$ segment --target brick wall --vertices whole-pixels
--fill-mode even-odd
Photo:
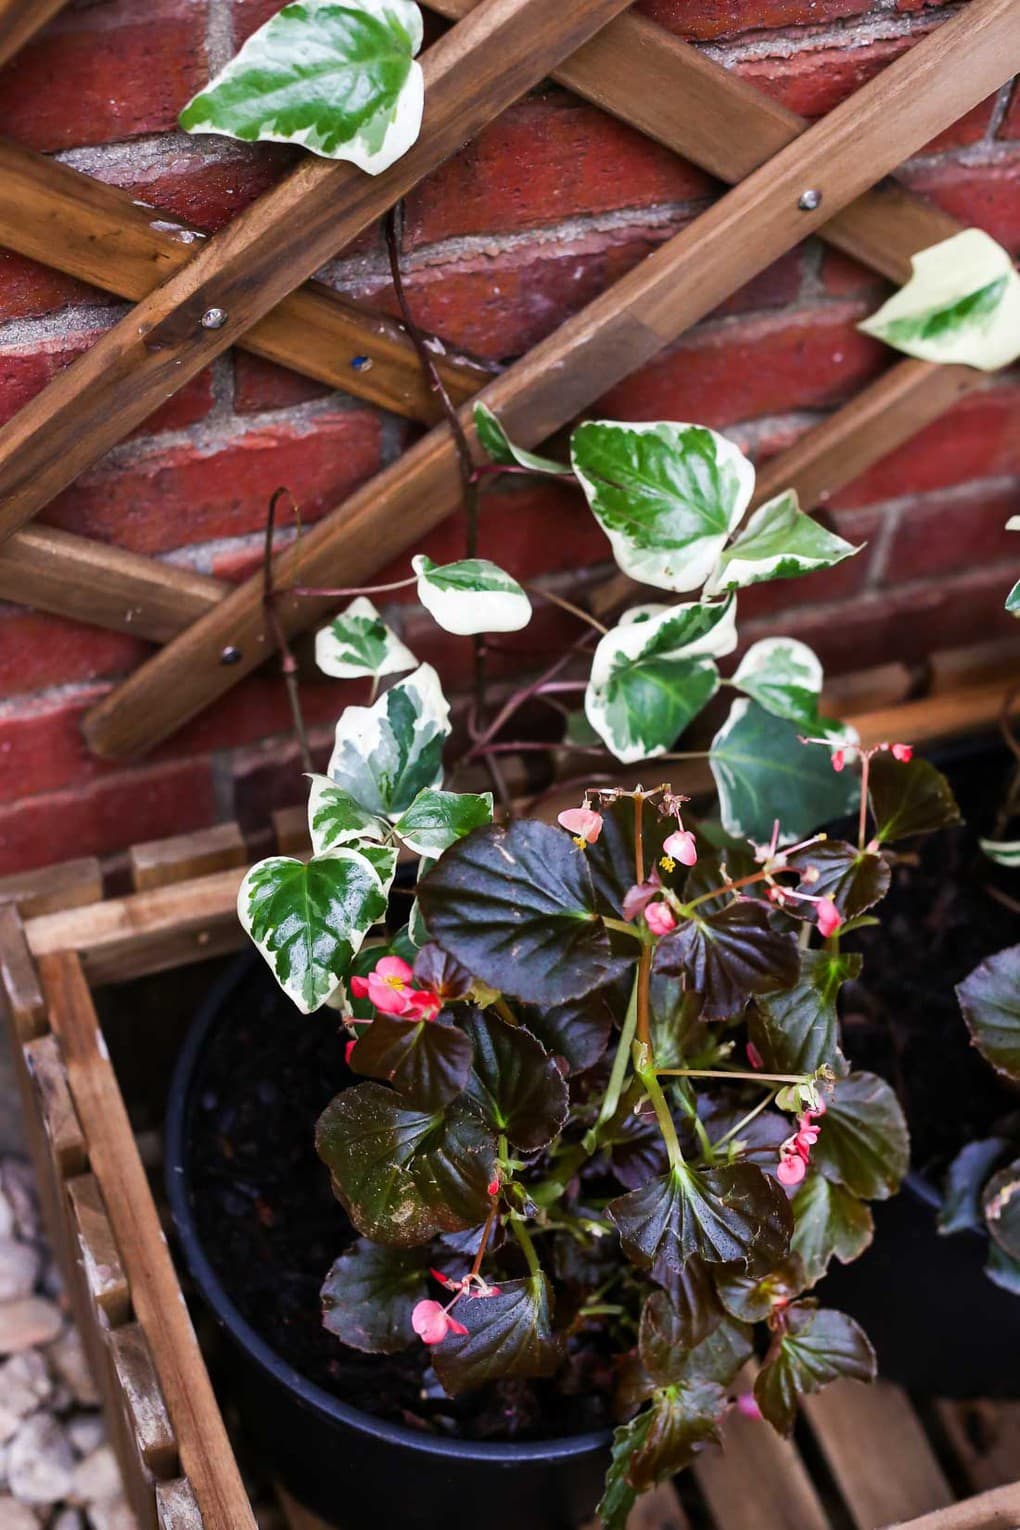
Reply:
[[[405,262],[418,319],[457,346],[498,362],[523,352],[703,209],[719,190],[703,173],[552,86],[523,101],[416,192],[407,207]],[[114,853],[131,843],[239,814],[249,824],[302,792],[281,685],[256,676],[137,767],[113,767],[90,757],[79,738],[80,715],[147,652],[144,643],[12,606],[0,606],[0,873],[88,852]],[[1003,529],[1020,483],[1020,383],[1002,376],[836,497],[830,509],[840,532],[869,543],[862,557],[826,575],[749,593],[742,603],[748,636],[777,624],[813,642],[834,671],[905,658],[1007,631],[1000,609],[1017,560]],[[46,522],[232,580],[255,567],[268,493],[287,483],[311,522],[401,451],[414,432],[408,424],[252,357],[225,355],[44,512]],[[186,137],[174,131],[176,110],[280,0],[79,0],[0,77],[0,131],[211,231],[226,223],[291,164],[289,152]],[[812,241],[778,262],[653,364],[613,391],[603,407],[623,417],[695,419],[729,430],[760,459],[787,444],[890,364],[890,355],[853,326],[882,296],[882,285],[864,269]],[[801,113],[823,115],[943,18],[948,7],[908,0],[639,0],[639,8]],[[7,419],[124,310],[110,297],[0,250],[0,418]],[[1020,100],[1006,88],[926,148],[902,173],[913,189],[1020,249]],[[606,544],[576,494],[517,482],[486,497],[483,550],[515,570],[565,587],[605,563]],[[333,264],[329,277],[346,292],[392,307],[379,238],[371,235]],[[468,645],[440,634],[408,603],[394,613],[414,651],[463,676]],[[568,619],[544,607],[535,624],[496,656],[503,671],[537,661]],[[324,730],[345,699],[365,699],[358,687],[310,686],[305,694],[311,722]],[[434,558],[457,554],[461,533],[449,525],[429,539]]]

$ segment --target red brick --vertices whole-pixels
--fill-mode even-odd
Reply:
[[[215,798],[209,764],[199,760],[120,772],[85,787],[27,797],[0,809],[0,874],[8,874],[44,865],[72,854],[106,854],[126,849],[131,844],[206,827],[216,820]]]
[[[42,316],[68,304],[86,304],[106,307],[115,300],[87,285],[10,251],[0,251],[0,322],[17,318]]]
[[[172,130],[183,104],[209,79],[205,48],[207,18],[205,0],[99,0],[96,5],[67,11],[0,73],[0,131],[37,150],[52,150],[124,139],[135,135]]]
[[[891,584],[958,573],[964,558],[968,569],[1013,560],[1020,573],[1020,534],[1006,531],[1007,518],[1020,512],[1020,481],[1008,487],[984,488],[979,484],[962,496],[959,492],[909,505],[903,510],[888,553],[885,583]]]
[[[56,375],[81,355],[103,332],[98,330],[86,335],[78,333],[40,341],[32,348],[0,351],[0,423],[5,423],[44,388]],[[213,404],[211,374],[205,370],[189,381],[134,432],[136,436],[184,428],[207,415]]]
[[[905,38],[879,40],[860,47],[809,49],[787,56],[770,56],[741,60],[735,66],[735,72],[792,110],[810,119],[823,116],[878,74],[889,63],[907,51],[911,41]]]
[[[0,803],[52,791],[71,784],[81,785],[111,771],[112,767],[87,753],[80,732],[80,720],[85,710],[105,694],[106,686],[83,686],[75,689],[71,695],[55,692],[14,702],[5,702],[0,710]]]
[[[263,528],[269,495],[282,484],[289,488],[300,504],[302,519],[309,523],[337,504],[380,465],[380,429],[378,417],[364,410],[348,410],[320,414],[304,424],[252,431],[207,448],[181,445],[98,467],[59,496],[42,515],[49,523],[139,552],[156,553],[217,538],[247,534]],[[281,525],[292,518],[284,512]]]
[[[862,310],[841,305],[724,325],[691,334],[656,361],[611,391],[599,404],[599,410],[619,419],[643,420],[662,419],[687,420],[718,427],[768,414],[827,407],[844,399],[881,372],[888,363],[886,349],[854,328]]]
[[[966,225],[981,227],[1014,253],[1020,252],[1020,148],[985,164],[948,162],[904,168],[898,175],[911,189],[927,197]]]
[[[52,686],[73,684],[125,673],[144,660],[151,649],[143,642],[124,634],[110,632],[59,617],[12,606],[0,606],[0,696],[7,698],[20,693],[31,693]]]
[[[326,396],[331,392],[329,387],[290,369],[269,362],[259,357],[238,351],[234,353],[234,392],[233,403],[235,414],[246,414],[286,408]]]
[[[752,6],[745,0],[639,0],[636,9],[684,39],[707,40],[733,36],[750,31],[799,25],[820,25],[850,16],[860,15],[872,9],[872,0],[759,0]]]
[[[873,270],[830,246],[825,246],[822,260],[821,277],[826,293],[836,297],[861,297],[868,295],[871,307],[877,307],[892,290],[888,282]]]

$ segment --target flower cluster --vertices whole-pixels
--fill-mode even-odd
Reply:
[[[787,1188],[795,1187],[805,1179],[811,1151],[820,1137],[820,1129],[815,1120],[825,1114],[825,1102],[819,1097],[815,1108],[805,1110],[798,1118],[798,1131],[781,1144],[776,1178]]]
[[[379,1012],[417,1021],[434,1019],[441,1007],[440,997],[432,990],[413,987],[414,970],[407,962],[396,956],[384,956],[367,977],[354,976],[350,977],[350,992],[355,999],[368,999]]]
[[[414,1331],[427,1346],[437,1345],[451,1333],[464,1337],[469,1330],[452,1315],[452,1309],[462,1298],[483,1299],[499,1295],[500,1287],[487,1283],[478,1273],[472,1272],[460,1280],[456,1280],[433,1268],[429,1272],[439,1284],[455,1293],[451,1301],[445,1306],[433,1299],[420,1300],[412,1310],[411,1324]]]

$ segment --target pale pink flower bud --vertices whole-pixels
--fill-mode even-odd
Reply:
[[[833,770],[838,773],[843,771],[846,763],[846,757],[844,749],[837,749],[832,753],[831,762]]]
[[[676,830],[665,841],[663,847],[664,853],[683,865],[690,867],[695,865],[698,860],[694,833],[688,830]]]
[[[787,1187],[793,1187],[801,1183],[805,1177],[807,1167],[805,1162],[797,1153],[780,1160],[777,1170],[777,1177],[780,1183]]]
[[[913,746],[908,744],[896,743],[891,746],[891,753],[896,760],[902,763],[906,763],[910,762],[913,756]]]
[[[751,1067],[756,1070],[760,1070],[764,1068],[764,1060],[761,1053],[754,1043],[749,1041],[746,1046],[746,1054]]]
[[[676,926],[676,919],[671,908],[664,902],[652,902],[645,911],[645,918],[649,928],[654,935],[661,936],[669,934]]]
[[[817,915],[817,926],[820,934],[826,938],[832,935],[839,929],[843,922],[842,916],[835,904],[830,898],[822,897],[816,905]]]
[[[419,1302],[413,1310],[411,1318],[412,1327],[417,1335],[428,1345],[434,1345],[440,1343],[450,1331],[461,1336],[467,1334],[467,1329],[461,1324],[437,1301],[427,1299]]]
[[[736,1407],[743,1416],[752,1419],[759,1420],[763,1417],[758,1404],[752,1393],[742,1393],[736,1397]]]
[[[564,810],[558,816],[558,823],[575,837],[589,844],[594,844],[598,839],[603,827],[602,815],[587,807]]]

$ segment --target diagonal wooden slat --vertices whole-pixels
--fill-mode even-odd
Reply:
[[[51,19],[67,4],[67,0],[0,0],[0,67],[4,64],[17,52]]]
[[[720,201],[485,390],[483,397],[517,439],[535,445],[569,421],[611,385],[646,360],[825,219],[821,208],[801,210],[802,190],[816,187],[830,216],[996,88],[1020,64],[1020,8],[1011,0],[974,0],[965,12],[949,20]],[[263,625],[262,580],[251,580],[104,699],[86,720],[86,735],[97,753],[117,757],[150,747],[216,698],[273,651]],[[443,424],[305,536],[297,553],[290,549],[278,559],[278,589],[296,581],[325,583],[339,573],[354,582],[403,550],[453,509],[461,492],[450,428]],[[329,608],[323,603],[282,600],[278,614],[291,632],[307,627]],[[239,660],[226,669],[219,658],[228,645],[240,652]]]
[[[133,302],[143,299],[191,262],[206,237],[168,213],[141,205],[127,192],[0,138],[0,244]],[[402,415],[432,423],[443,413],[423,374],[413,343],[402,326],[387,315],[365,309],[319,282],[311,281],[289,296],[237,341],[245,349]],[[452,397],[460,403],[492,376],[491,370],[465,359],[452,358],[436,350],[436,365]]]
[[[382,174],[371,178],[353,166],[307,156],[283,183],[266,193],[212,240],[181,270],[140,303],[18,413],[0,433],[0,537],[7,536],[267,313],[339,250],[346,246],[426,175],[627,5],[631,0],[575,0],[567,7],[550,7],[546,0],[485,0],[423,55],[426,101],[423,131],[414,148]]]

